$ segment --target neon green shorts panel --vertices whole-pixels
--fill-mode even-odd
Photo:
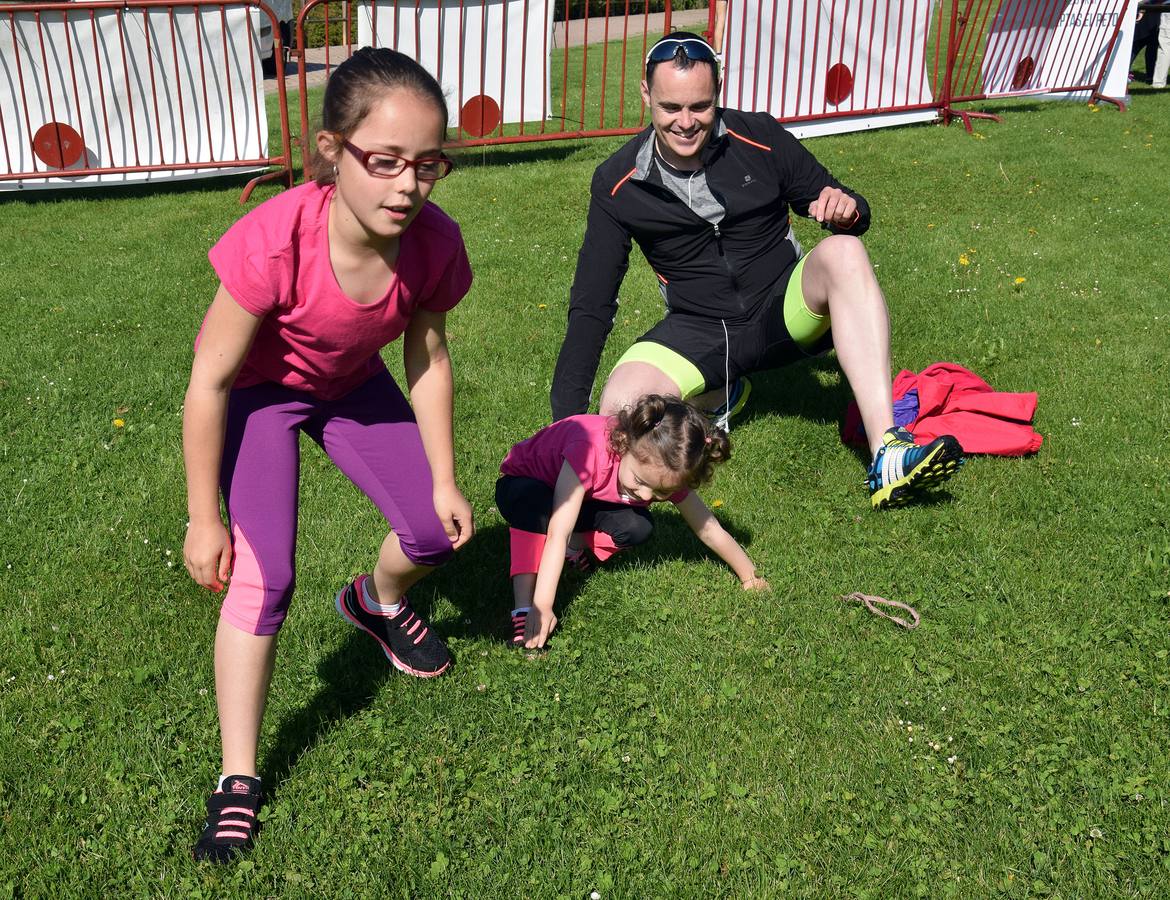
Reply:
[[[802,290],[803,267],[807,255],[792,265],[771,297],[749,321],[732,322],[675,311],[670,313],[627,349],[615,366],[628,362],[641,362],[654,366],[677,385],[680,397],[689,398],[750,372],[779,367],[826,351],[832,344],[829,316],[815,314],[807,307]]]

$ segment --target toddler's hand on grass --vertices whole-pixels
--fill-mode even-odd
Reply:
[[[187,570],[195,582],[203,587],[216,592],[222,591],[231,574],[232,552],[230,536],[222,523],[217,521],[205,523],[190,523],[184,543],[184,562]]]
[[[528,649],[539,649],[544,647],[550,634],[557,624],[557,619],[552,610],[541,610],[538,606],[533,606],[527,617],[524,638],[524,647]]]
[[[759,576],[754,576],[742,582],[743,589],[749,591],[755,591],[762,592],[771,590],[770,584],[763,578]]]

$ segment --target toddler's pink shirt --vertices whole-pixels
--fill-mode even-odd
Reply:
[[[564,462],[568,462],[585,488],[587,497],[595,500],[637,506],[647,506],[652,502],[624,496],[619,492],[618,475],[620,456],[611,450],[608,439],[613,417],[586,414],[567,417],[544,428],[531,437],[513,446],[501,464],[502,474],[533,478],[554,487]],[[666,499],[676,505],[689,494],[689,489],[683,489]]]
[[[339,287],[330,262],[327,222],[334,187],[307,183],[273,197],[237,221],[209,251],[209,260],[227,291],[241,307],[264,320],[235,382],[237,388],[270,381],[329,400],[341,397],[385,367],[378,351],[402,335],[417,307],[439,313],[453,308],[469,290],[472,274],[458,225],[435,205],[428,202],[401,236],[396,271],[385,297],[364,305],[349,298]]]

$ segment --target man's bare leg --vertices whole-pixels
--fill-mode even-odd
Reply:
[[[613,415],[622,409],[631,406],[644,394],[660,394],[677,397],[681,395],[677,383],[655,366],[645,362],[632,361],[620,364],[614,368],[604,386],[599,406],[599,412],[603,415]]]
[[[801,289],[809,310],[818,315],[828,315],[832,323],[833,342],[839,364],[855,397],[867,435],[871,457],[882,445],[883,432],[894,425],[890,354],[890,328],[888,310],[864,245],[856,237],[834,235],[824,239],[810,252],[804,265]]]

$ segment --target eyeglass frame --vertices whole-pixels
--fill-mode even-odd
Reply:
[[[341,144],[343,148],[359,161],[365,171],[373,177],[382,178],[396,178],[408,168],[413,168],[418,181],[433,183],[451,174],[455,167],[455,162],[443,153],[436,157],[421,157],[414,160],[386,151],[371,151],[361,149],[347,139],[341,138]],[[402,168],[392,174],[382,174],[374,172],[369,166],[369,159],[374,156],[391,157],[399,161],[403,164]],[[446,172],[434,178],[423,177],[418,168],[419,164],[441,162],[446,164]]]
[[[693,62],[703,62],[711,64],[717,81],[719,77],[719,60],[718,55],[713,47],[703,39],[695,37],[681,38],[668,38],[662,39],[652,47],[647,54],[644,64],[648,76],[650,66],[670,61],[677,56],[678,49],[682,49],[684,55]],[[706,51],[706,55],[694,56],[687,49],[687,44],[697,44]],[[654,55],[662,47],[672,46],[673,48],[669,55],[661,59],[654,59]]]

